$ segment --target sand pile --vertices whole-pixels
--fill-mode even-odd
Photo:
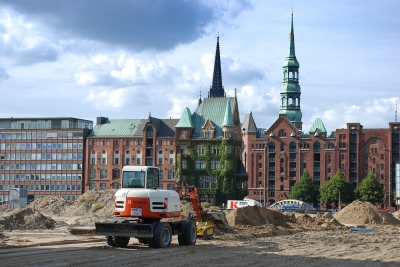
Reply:
[[[28,206],[43,213],[52,214],[59,214],[65,212],[65,209],[71,205],[73,201],[64,200],[66,199],[56,196],[48,196],[48,197],[36,199]]]
[[[400,212],[398,211],[393,214],[394,218],[398,219],[399,221],[400,219]]]
[[[28,207],[33,208],[49,216],[58,216],[70,218],[68,224],[75,226],[93,226],[95,222],[104,220],[113,216],[114,206],[114,195],[117,190],[103,190],[98,188],[89,191],[82,195],[74,201],[68,201],[57,196],[50,196],[33,201]]]
[[[368,202],[360,201],[356,200],[350,204],[340,211],[334,214],[334,218],[341,223],[344,224],[360,225],[367,224],[400,224],[400,221],[396,219],[390,214],[377,208],[377,207],[372,204]]]
[[[277,211],[268,209],[264,207],[254,206],[245,207],[230,211],[226,216],[228,224],[232,227],[240,225],[249,225],[258,226],[267,224],[271,224],[279,226],[290,227],[287,223],[291,223],[295,222],[294,218],[290,216],[287,216]]]
[[[31,207],[26,207],[22,208],[15,209],[4,213],[0,217],[0,224],[4,230],[19,230],[40,229],[53,229],[55,225],[55,222],[52,218],[44,216],[43,214],[36,210]]]
[[[305,228],[310,228],[315,229],[317,228],[323,230],[333,230],[343,226],[343,225],[333,218],[331,214],[328,213],[323,215],[321,214],[317,214],[316,216],[312,217],[308,215],[301,215],[297,217],[297,223],[301,226]]]

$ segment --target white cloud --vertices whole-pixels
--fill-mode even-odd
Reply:
[[[90,94],[84,99],[84,103],[90,103],[97,110],[103,110],[118,109],[122,107],[125,103],[127,99],[125,93],[127,90],[123,88],[119,89],[113,90],[110,91],[106,90],[96,93],[97,92],[90,92]]]

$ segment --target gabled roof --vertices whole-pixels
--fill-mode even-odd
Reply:
[[[320,118],[316,118],[309,132],[312,133],[313,133],[318,129],[319,132],[321,133],[325,133],[327,132],[323,123],[321,119]]]
[[[175,127],[178,128],[193,128],[192,115],[189,109],[189,108],[186,107],[179,121],[176,125]],[[199,106],[201,103],[200,101],[200,103]]]
[[[227,99],[227,103],[225,111],[224,121],[222,126],[234,126],[232,114],[232,111],[229,99]]]
[[[247,113],[242,124],[242,127],[241,127],[244,132],[257,132],[257,128],[254,120],[252,114],[252,112],[248,113]]]
[[[213,125],[215,129],[215,137],[222,137],[222,128],[224,121],[225,116],[226,106],[229,100],[231,108],[231,114],[235,114],[234,113],[233,107],[235,107],[235,97],[216,97],[212,98],[205,98],[201,104],[196,109],[192,116],[192,120],[194,128],[194,138],[201,136],[202,129],[208,118]]]
[[[292,123],[288,120],[286,116],[282,116],[282,114],[270,127],[266,132],[269,133],[274,130],[278,127],[280,123],[284,122],[288,124],[292,129],[294,132],[298,132],[301,133],[301,130],[300,130]]]
[[[149,123],[149,118],[145,119],[107,119],[104,123],[96,125],[93,130],[88,137],[139,137],[143,137],[143,132],[147,123]],[[152,117],[150,119],[152,124],[156,130],[156,137],[175,137],[174,126],[178,123],[178,119],[160,119]]]

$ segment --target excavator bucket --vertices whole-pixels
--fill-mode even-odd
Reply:
[[[225,217],[225,216],[224,212],[207,212],[207,221],[209,220],[213,220],[215,224],[224,224],[228,225],[228,223]]]

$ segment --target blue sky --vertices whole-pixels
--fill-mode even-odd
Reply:
[[[394,119],[395,102],[400,98],[400,87],[397,81],[400,70],[400,28],[400,1],[282,1],[220,0],[216,1],[156,0],[139,1],[135,0],[94,1],[68,0],[0,0],[0,88],[1,96],[0,117],[75,117],[93,120],[98,116],[113,118],[146,118],[149,113],[158,118],[179,118],[186,106],[194,111],[201,90],[202,97],[206,96],[211,84],[217,34],[220,35],[223,84],[228,95],[232,96],[237,88],[241,120],[251,110],[258,127],[267,128],[278,118],[283,63],[287,54],[292,6],[294,10],[294,30],[297,59],[300,63],[301,108],[303,115],[303,130],[307,133],[316,117],[322,118],[328,132],[344,127],[349,122],[359,122],[366,128],[386,128]]]

